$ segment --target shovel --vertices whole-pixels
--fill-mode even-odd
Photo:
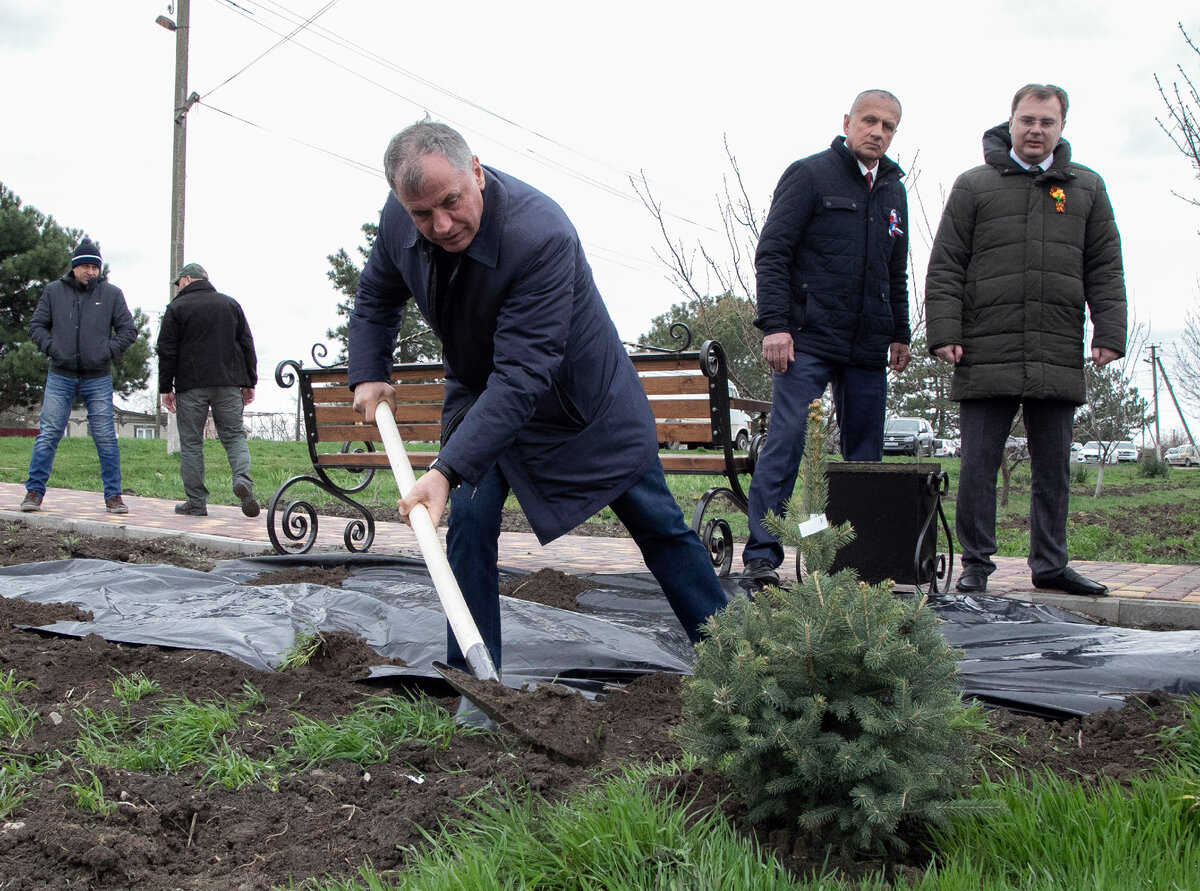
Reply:
[[[500,680],[497,672],[450,567],[436,530],[424,505],[418,503],[409,513],[408,520],[416,536],[419,549],[429,571],[444,612],[457,642],[475,677],[481,680]],[[416,483],[415,475],[396,426],[394,416],[387,410],[386,402],[376,406],[375,422],[403,499]]]
[[[603,752],[603,732],[584,697],[556,685],[547,685],[540,695],[559,697],[552,711],[554,733],[548,733],[537,703],[524,704],[519,693],[504,688],[487,649],[468,609],[426,508],[418,503],[410,512],[408,517],[448,621],[475,679],[436,660],[432,665],[451,686],[499,727],[515,733],[527,742],[558,760],[578,764],[593,764]],[[391,413],[376,406],[375,421],[402,497],[416,484],[415,475]],[[530,704],[535,713],[527,716]]]

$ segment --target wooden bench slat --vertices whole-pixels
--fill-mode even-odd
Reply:
[[[709,392],[708,379],[700,374],[688,376],[641,377],[642,386],[648,396],[671,395],[694,395],[708,398]]]
[[[440,426],[442,405],[438,403],[399,403],[395,417],[398,423],[431,423]],[[363,416],[347,405],[341,406],[315,405],[314,410],[315,420],[319,426],[336,425],[347,426],[362,421]]]
[[[334,453],[318,455],[317,462],[322,468],[333,469],[385,468],[390,466],[386,453],[382,451],[371,452],[351,453],[346,454]],[[408,451],[408,456],[412,467],[420,469],[427,469],[437,457],[437,452],[430,452]]]
[[[411,402],[436,404],[440,407],[445,397],[445,385],[441,383],[414,383],[410,384],[396,384],[392,386],[399,404]],[[331,386],[313,387],[314,403],[324,405],[352,405],[354,393],[344,386]]]
[[[334,425],[318,426],[316,430],[317,441],[322,443],[337,442],[382,442],[377,428],[374,424],[362,424],[358,425]],[[402,439],[406,442],[440,442],[441,434],[440,424],[396,424]]]
[[[748,413],[769,413],[772,409],[772,402],[738,397],[730,397],[730,408],[744,411]]]
[[[708,420],[712,411],[710,403],[707,399],[680,399],[676,400],[666,399],[653,399],[649,400],[652,412],[655,417],[661,419],[677,419]]]
[[[712,429],[710,424],[704,423],[671,423],[667,424],[659,423],[656,427],[659,442],[706,443],[712,443]]]

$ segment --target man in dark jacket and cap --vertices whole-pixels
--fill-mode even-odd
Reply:
[[[86,405],[89,431],[97,450],[106,509],[111,513],[128,513],[128,507],[123,503],[119,447],[115,431],[113,411],[112,361],[136,340],[138,332],[121,290],[102,277],[102,258],[98,246],[85,236],[74,252],[69,272],[47,285],[30,321],[29,334],[34,345],[50,358],[39,425],[29,467],[25,495],[20,511],[40,511],[59,442],[66,431],[74,401],[80,397]]]
[[[749,537],[743,552],[745,587],[752,589],[780,582],[776,569],[784,561],[782,545],[761,523],[767,511],[782,515],[793,492],[803,451],[809,405],[831,385],[843,458],[854,461],[882,460],[887,370],[903,371],[910,361],[907,273],[907,204],[902,171],[886,154],[901,119],[901,105],[894,95],[881,89],[858,94],[843,122],[844,133],[827,150],[792,163],[780,178],[756,250],[757,325],[763,332],[763,356],[773,372],[770,432],[757,461],[748,494]]]
[[[926,286],[927,335],[931,353],[955,366],[950,396],[960,403],[961,461],[955,525],[964,560],[958,591],[983,592],[994,565],[997,474],[1015,413],[1022,410],[1031,462],[1030,549],[1028,560],[1034,585],[1077,595],[1105,595],[1107,589],[1069,568],[1066,535],[1072,431],[1075,408],[1085,401],[1083,338],[1086,314],[1090,313],[1093,329],[1089,359],[1101,367],[1125,354],[1127,311],[1120,239],[1103,179],[1093,171],[1072,161],[1070,145],[1061,138],[1068,107],[1067,93],[1054,85],[1029,84],[1015,93],[1009,120],[984,133],[984,164],[961,174],[948,198],[932,250]]]
[[[396,340],[405,306],[411,299],[442,343],[446,378],[440,456],[398,505],[403,517],[420,502],[436,525],[449,499],[448,558],[495,667],[502,666],[497,558],[502,507],[511,488],[542,544],[561,536],[608,505],[627,526],[690,640],[697,641],[706,618],[726,603],[726,597],[699,537],[688,527],[664,480],[652,411],[595,284],[577,232],[559,205],[529,185],[478,162],[459,133],[443,124],[425,121],[412,125],[393,138],[385,154],[384,173],[391,188],[371,254],[360,278],[349,326],[349,380],[356,409],[372,420],[377,409],[395,412],[395,394],[389,382]],[[465,670],[466,661],[450,633],[447,662]]]
[[[191,262],[182,267],[174,282],[178,290],[163,317],[157,344],[159,360],[159,390],[165,408],[177,414],[180,442],[181,475],[187,500],[174,508],[177,514],[206,517],[209,492],[205,484],[203,441],[209,410],[232,471],[233,491],[247,517],[257,516],[260,511],[249,474],[251,461],[244,428],[243,408],[254,400],[257,377],[257,358],[252,334],[241,306],[233,298],[216,291],[202,265]]]

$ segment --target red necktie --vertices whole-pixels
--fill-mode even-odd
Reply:
[[[868,192],[872,191],[873,183],[873,173],[869,170],[865,175]]]

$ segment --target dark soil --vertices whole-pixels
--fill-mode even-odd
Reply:
[[[628,762],[675,758],[681,754],[669,731],[680,722],[679,678],[658,673],[638,680],[593,704],[552,685],[530,694],[505,691],[522,722],[516,734],[456,734],[446,750],[436,752],[417,740],[402,744],[387,761],[364,767],[345,761],[281,775],[277,791],[258,786],[235,792],[205,782],[198,767],[154,774],[97,768],[95,772],[116,811],[107,817],[80,810],[63,784],[81,782],[71,766],[51,767],[29,785],[29,796],[0,821],[0,889],[143,888],[247,891],[328,874],[350,877],[367,860],[380,870],[403,867],[406,848],[425,845],[422,833],[462,814],[458,803],[477,793],[511,785],[554,800]],[[314,661],[301,669],[263,673],[222,654],[110,643],[94,635],[78,639],[39,634],[14,627],[86,618],[75,606],[36,604],[0,597],[0,674],[36,685],[16,697],[41,715],[32,737],[2,743],[21,758],[73,752],[80,709],[121,711],[110,681],[139,671],[161,686],[161,692],[129,707],[136,716],[169,696],[237,701],[248,682],[266,699],[227,741],[256,757],[265,757],[299,714],[326,721],[345,715],[377,690],[355,683],[385,659],[348,633],[325,634]],[[991,713],[992,734],[984,740],[986,769],[993,778],[1012,770],[1049,770],[1094,784],[1104,777],[1123,783],[1167,754],[1158,732],[1180,722],[1180,706],[1162,694],[1151,693],[1119,710],[1061,723],[1000,711]],[[0,556],[9,564],[83,556],[127,562],[168,563],[206,570],[222,558],[217,554],[162,544],[57,536],[14,524],[0,528]],[[786,826],[752,826],[720,777],[697,770],[659,782],[661,794],[697,810],[720,808],[747,834],[800,875],[820,867],[826,855],[811,839]],[[545,570],[509,585],[508,594],[571,609],[583,581]],[[337,585],[345,569],[305,569],[258,577],[256,584],[306,581]],[[836,862],[851,877],[879,867],[906,871],[923,865],[916,852],[906,862]],[[453,709],[456,697],[438,701]]]

